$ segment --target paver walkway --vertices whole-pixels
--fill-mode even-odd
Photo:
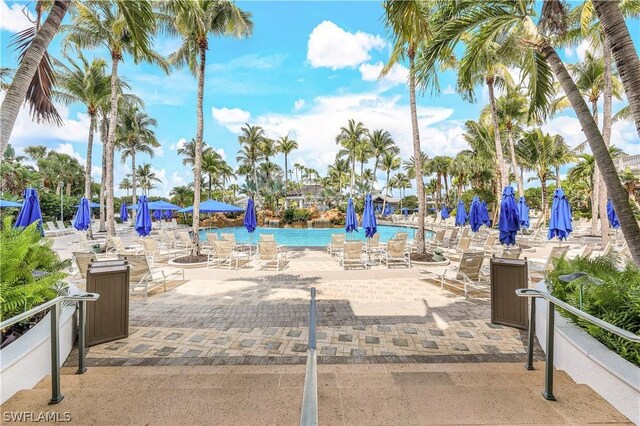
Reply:
[[[417,279],[417,268],[389,270],[379,266],[366,270],[340,271],[335,260],[322,251],[302,250],[289,253],[290,262],[286,270],[278,272],[254,269],[228,270],[224,268],[185,270],[186,282],[174,282],[166,293],[156,289],[146,304],[140,297],[132,298],[130,309],[130,338],[91,347],[88,356],[89,365],[284,364],[302,362],[307,350],[309,305],[309,289],[316,286],[318,302],[318,339],[319,363],[497,361],[522,361],[526,348],[526,332],[490,323],[490,300],[463,297]]]

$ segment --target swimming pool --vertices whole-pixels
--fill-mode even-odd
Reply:
[[[207,232],[226,233],[233,233],[237,242],[242,243],[257,242],[260,234],[273,234],[278,244],[289,246],[298,246],[319,247],[327,245],[330,242],[332,234],[344,233],[344,228],[257,228],[251,236],[244,227],[233,227],[229,228],[200,230],[200,240],[205,241]],[[380,236],[380,240],[384,242],[391,238],[396,232],[401,231],[408,232],[409,239],[413,239],[415,231],[413,228],[380,225],[377,229]],[[352,232],[348,239],[354,239],[365,240],[364,229],[360,228],[358,232]],[[433,236],[430,231],[425,231],[427,240]]]

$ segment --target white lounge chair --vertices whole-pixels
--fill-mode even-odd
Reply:
[[[475,290],[487,290],[487,281],[481,271],[482,264],[484,259],[484,252],[464,252],[458,265],[443,267],[435,267],[428,269],[419,269],[419,279],[424,280],[431,279],[435,279],[440,282],[440,287],[443,288],[446,286],[463,291],[465,298],[468,298],[469,293]]]
[[[275,267],[276,271],[280,271],[281,265],[286,263],[286,252],[280,249],[274,241],[259,241],[257,247],[258,251],[257,255],[258,263],[262,268]]]
[[[410,253],[405,248],[405,243],[401,240],[394,240],[392,239],[387,242],[386,247],[384,251],[381,256],[381,263],[385,264],[388,269],[392,266],[404,266],[411,267],[410,257]]]
[[[129,276],[130,280],[130,290],[132,294],[139,292],[143,292],[145,302],[147,301],[149,291],[161,286],[166,290],[167,279],[171,277],[178,279],[184,280],[184,270],[180,268],[172,268],[152,269],[149,264],[145,255],[119,255],[118,258],[122,260],[126,260],[130,266]]]
[[[366,269],[367,265],[365,260],[363,258],[363,252],[362,254],[363,245],[361,241],[347,241],[344,245],[344,249],[339,255],[338,262],[345,270],[349,268],[356,267],[361,267]]]

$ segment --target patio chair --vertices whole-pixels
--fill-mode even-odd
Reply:
[[[125,247],[123,242],[121,238],[117,236],[111,236],[107,238],[106,249],[106,253],[113,255],[141,254],[142,250],[142,246],[137,245],[129,247]]]
[[[372,255],[379,257],[384,251],[384,246],[380,242],[380,234],[376,233],[373,237],[368,239],[365,246],[365,250],[368,256]]]
[[[461,237],[457,245],[452,248],[448,248],[444,250],[445,253],[458,259],[464,252],[469,251],[471,243],[471,239],[468,237]]]
[[[189,231],[184,230],[180,231],[174,232],[177,238],[173,246],[178,249],[182,249],[187,250],[191,249],[193,242],[190,235]]]
[[[331,242],[326,246],[327,252],[331,255],[338,254],[343,250],[345,241],[345,234],[332,234],[331,238]]]
[[[235,269],[237,269],[241,260],[245,260],[248,264],[249,259],[248,255],[244,253],[235,252],[233,242],[221,240],[222,241],[215,241],[213,247],[214,247],[213,251],[208,254],[207,267],[222,266],[227,265],[230,271],[233,264]]]
[[[72,252],[73,260],[75,264],[77,269],[73,274],[77,279],[82,281],[86,280],[87,272],[89,265],[97,260],[96,254],[92,252]]]
[[[174,218],[172,218],[170,222],[171,224],[170,230],[171,229],[177,229],[181,227],[182,226],[178,224],[176,219]]]
[[[551,250],[543,266],[541,268],[539,263],[532,263],[529,268],[534,278],[539,279],[543,278],[548,273],[554,271],[554,261],[561,258],[565,256],[570,246],[554,246]]]
[[[484,291],[488,290],[486,287],[487,281],[481,270],[484,259],[484,252],[464,252],[457,266],[438,267],[427,269],[420,269],[418,278],[422,280],[435,279],[440,282],[440,287],[444,288],[445,286],[460,290],[464,293],[465,299],[473,290],[480,291]]]
[[[258,251],[257,255],[259,264],[262,268],[275,267],[276,271],[280,271],[281,264],[286,263],[286,252],[280,250],[275,242],[276,241],[259,241],[257,247]]]
[[[95,246],[99,246],[101,250],[106,246],[106,241],[103,239],[98,239],[88,240],[86,231],[77,231],[76,235],[78,239],[73,241],[72,242],[73,251],[90,250]]]
[[[495,242],[497,238],[497,234],[493,233],[489,233],[491,234],[488,234],[486,239],[484,243],[480,249],[484,252],[485,256],[492,254],[494,254],[496,249],[495,246]]]
[[[362,254],[363,245],[361,241],[349,241],[345,242],[344,249],[339,256],[338,262],[345,270],[352,267],[361,267],[365,269],[367,268],[366,262],[363,258]]]
[[[209,250],[213,250],[214,248],[214,243],[219,240],[218,234],[214,232],[207,232],[206,235],[206,241],[203,245],[203,249]]]
[[[459,228],[456,227],[456,228],[451,229],[450,234],[448,238],[445,238],[446,242],[446,244],[448,247],[452,247],[453,245],[457,240],[458,232],[459,232]]]
[[[221,236],[221,240],[226,241],[232,242],[235,246],[236,241],[235,236],[235,234],[231,233],[222,233]]]
[[[119,260],[126,260],[130,266],[129,276],[130,280],[130,291],[133,295],[137,292],[143,292],[145,302],[147,301],[149,291],[161,286],[166,290],[167,279],[171,277],[179,278],[184,281],[184,269],[178,268],[171,268],[153,269],[151,268],[145,255],[118,255]]]
[[[64,231],[61,230],[56,227],[52,221],[47,221],[46,223],[45,221],[46,229],[45,228],[44,231],[46,236],[56,236],[63,235]]]
[[[427,240],[428,245],[430,248],[433,247],[441,247],[445,244],[444,243],[445,230],[438,230],[435,234],[431,240]]]
[[[56,219],[55,224],[56,224],[58,229],[64,234],[70,234],[76,231],[75,230],[73,227],[67,227],[65,226],[63,221],[57,220]]]
[[[519,259],[522,252],[522,249],[519,247],[512,247],[508,248],[504,248],[500,256],[501,258],[510,259]]]
[[[392,266],[404,266],[411,267],[410,257],[410,253],[405,250],[405,243],[401,240],[396,240],[392,239],[387,242],[385,251],[381,255],[381,263],[385,264],[388,269]]]
[[[259,242],[275,242],[275,238],[274,234],[260,234],[259,238]]]
[[[142,238],[141,242],[143,246],[144,255],[151,258],[151,265],[155,264],[157,259],[158,260],[162,259],[166,260],[172,256],[185,253],[185,249],[171,249],[158,246],[157,242],[153,239],[148,237],[146,238]]]

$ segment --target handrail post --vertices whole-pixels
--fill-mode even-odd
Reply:
[[[60,307],[59,302],[51,306],[50,312],[51,318],[51,334],[50,338],[51,344],[51,374],[52,396],[48,404],[56,404],[62,401],[64,397],[61,392],[60,385],[60,355],[59,332],[59,321]]]
[[[555,306],[553,302],[549,300],[548,303],[546,339],[546,350],[545,373],[545,389],[543,393],[544,398],[548,400],[555,401],[556,399],[553,393],[553,380],[554,358],[554,334],[555,328],[554,324],[555,316]]]
[[[534,370],[533,361],[533,353],[535,341],[535,337],[536,299],[535,297],[530,297],[530,308],[531,310],[530,315],[530,319],[528,331],[528,348],[526,370]]]
[[[309,332],[309,349],[316,349],[316,288],[312,286],[311,291],[310,311]]]
[[[78,363],[78,368],[76,374],[83,374],[87,370],[85,365],[86,347],[85,343],[86,329],[86,301],[82,300],[78,302],[79,308],[79,314],[78,349],[79,356]]]

